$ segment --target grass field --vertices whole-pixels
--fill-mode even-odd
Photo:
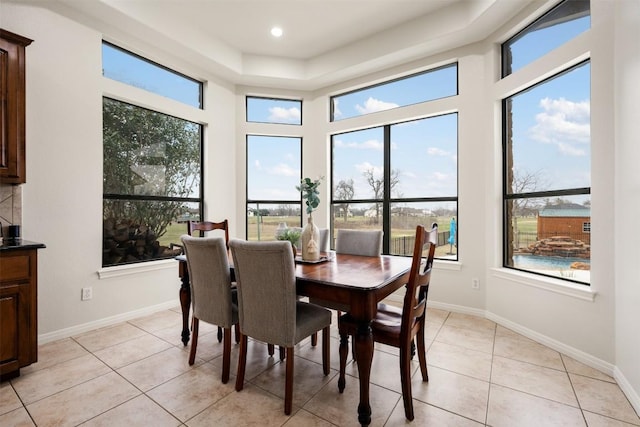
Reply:
[[[413,237],[415,233],[416,224],[422,224],[428,227],[431,223],[436,222],[439,226],[439,234],[449,232],[450,217],[433,217],[429,216],[417,217],[394,217],[392,227],[392,239],[401,239],[407,236],[407,247],[404,251],[411,251]],[[261,220],[260,229],[258,230],[256,217],[249,217],[248,240],[258,240],[258,231],[260,234],[260,240],[274,240],[276,230],[280,222],[284,222],[290,227],[299,226],[300,218],[296,216],[262,216]],[[358,217],[352,217],[345,221],[341,218],[337,219],[335,223],[335,228],[364,229],[381,229],[381,225],[376,225],[372,218]],[[187,232],[187,224],[174,222],[168,228],[166,233],[159,239],[161,245],[167,246],[171,243],[180,243],[180,236]],[[455,245],[444,244],[437,248],[437,256],[443,256],[455,254],[457,250]],[[243,230],[238,230],[241,234]]]

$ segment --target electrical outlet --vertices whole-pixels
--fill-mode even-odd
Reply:
[[[85,287],[87,288],[82,288],[81,299],[83,301],[92,299],[92,288],[90,287]]]
[[[471,285],[472,289],[479,289],[480,287],[480,282],[478,278],[474,278],[472,279],[472,283]]]

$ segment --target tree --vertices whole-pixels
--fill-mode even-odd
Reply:
[[[363,172],[364,177],[371,188],[374,194],[374,199],[379,200],[383,198],[384,184],[384,178],[382,177],[376,176],[374,169],[370,168]],[[390,192],[393,193],[395,188],[399,182],[399,170],[393,169],[390,174]],[[376,212],[375,220],[375,224],[379,224],[379,220],[381,204],[376,202],[375,206]]]
[[[517,194],[528,193],[537,191],[541,188],[548,187],[544,182],[543,176],[541,171],[532,172],[522,169],[515,169],[512,175],[512,193]],[[520,242],[516,240],[519,232],[518,227],[518,217],[532,214],[538,211],[540,203],[536,203],[536,199],[530,198],[519,198],[511,200],[510,212],[511,224],[510,230],[515,238],[511,240],[514,245],[518,246]]]
[[[340,180],[336,186],[335,191],[335,200],[343,200],[345,201],[353,199],[355,193],[354,188],[354,179],[349,179],[347,180]],[[345,202],[337,205],[341,208],[344,215],[344,221],[346,222],[348,218],[350,202]]]
[[[158,197],[181,198],[198,197],[200,178],[200,154],[201,132],[200,125],[122,102],[105,98],[103,102],[103,194],[111,196],[104,199],[103,217],[136,221],[138,224],[148,226],[157,237],[162,236],[171,222],[188,211],[184,201],[160,200]]]

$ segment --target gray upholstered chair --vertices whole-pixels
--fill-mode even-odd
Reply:
[[[222,382],[227,383],[229,378],[231,346],[231,327],[239,322],[236,290],[232,288],[227,250],[225,239],[221,237],[192,237],[184,234],[181,238],[187,259],[191,285],[191,292],[193,311],[191,351],[190,349],[189,364],[193,365],[197,348],[199,324],[200,320],[222,327],[224,332]]]
[[[382,251],[382,246],[383,234],[382,230],[363,230],[339,229],[337,234],[336,243],[336,253],[369,256],[378,256]]]
[[[324,375],[329,375],[329,329],[331,322],[331,312],[321,307],[297,300],[296,292],[295,265],[290,243],[285,241],[247,241],[232,239],[230,243],[238,291],[240,331],[241,335],[236,387],[237,392],[243,389],[247,354],[247,337],[286,348],[285,414],[290,414],[292,407],[294,357],[294,346],[312,333],[322,330],[323,346],[322,354]]]

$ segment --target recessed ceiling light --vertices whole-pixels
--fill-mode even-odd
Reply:
[[[271,35],[277,38],[282,36],[283,35],[283,31],[282,28],[276,26],[271,29]]]

